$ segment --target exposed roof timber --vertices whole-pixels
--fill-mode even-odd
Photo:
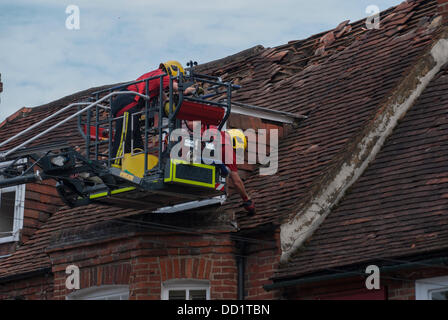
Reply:
[[[237,102],[232,102],[232,106],[231,113],[244,115],[249,116],[253,116],[262,119],[269,120],[282,123],[291,124],[296,123],[301,120],[307,119],[308,117],[303,115],[299,115],[287,112],[274,110],[269,109],[251,105]]]

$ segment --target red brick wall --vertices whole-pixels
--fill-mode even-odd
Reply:
[[[235,300],[238,296],[238,274],[237,259],[242,256],[246,256],[245,273],[245,285],[246,299],[279,299],[281,294],[277,291],[265,292],[263,285],[268,284],[278,265],[279,251],[276,245],[279,240],[279,232],[266,233],[258,239],[267,241],[248,245],[245,252],[241,252],[227,234],[212,236],[195,236],[172,234],[121,237],[114,240],[106,240],[102,243],[90,243],[67,245],[51,248],[47,250],[51,260],[54,277],[53,293],[46,298],[63,299],[73,291],[66,289],[65,284],[68,275],[65,272],[67,266],[74,264],[80,268],[80,281],[81,289],[97,286],[126,284],[130,286],[130,299],[135,300],[150,299],[159,300],[161,296],[161,283],[168,280],[183,279],[209,280],[211,287],[211,299],[216,300],[228,299]],[[43,296],[42,289],[37,287],[34,294],[26,297],[31,299]],[[270,242],[274,237],[277,242]],[[256,235],[249,238],[257,239]],[[12,294],[8,289],[8,296]]]
[[[17,243],[13,242],[15,243],[4,243],[0,244],[0,256],[5,256],[10,254],[15,251],[17,244]]]
[[[280,253],[279,246],[280,241],[279,236],[279,231],[273,233],[267,232],[262,236],[255,237],[250,235],[250,238],[260,238],[260,244],[250,246],[247,252],[245,288],[246,294],[246,299],[251,300],[270,300],[280,298],[280,291],[266,291],[262,286],[272,283],[270,279],[274,274],[278,267],[281,251]]]
[[[132,239],[123,239],[94,245],[78,247],[74,246],[65,250],[50,249],[48,251],[52,264],[52,270],[54,274],[54,299],[65,299],[68,294],[72,292],[67,289],[65,283],[68,275],[65,273],[67,266],[74,264],[80,268],[80,283],[81,289],[97,286],[108,285],[129,284],[131,272],[131,257],[134,253],[134,249],[138,246],[138,241]]]
[[[57,209],[64,205],[59,197],[55,187],[55,181],[49,180],[38,183],[26,184],[25,200],[24,221],[21,241],[26,242],[29,238],[42,224],[46,222],[50,215],[57,211]]]
[[[286,299],[295,300],[317,300],[338,299],[338,297],[343,297],[356,294],[367,293],[368,291],[365,287],[365,279],[361,277],[346,279],[340,279],[332,281],[328,281],[303,285],[295,287],[289,287],[284,290],[283,295]],[[382,287],[383,283],[381,283]]]
[[[389,300],[415,300],[415,281],[420,280],[437,277],[446,276],[448,275],[448,271],[445,266],[445,268],[430,268],[415,270],[403,271],[399,273],[393,274],[392,273],[391,277],[403,279],[407,279],[409,281],[391,280],[385,280],[388,287],[388,292]]]
[[[270,150],[270,130],[278,129],[278,136],[280,140],[288,134],[288,130],[292,127],[289,125],[285,125],[269,123],[269,121],[264,121],[259,118],[236,114],[231,114],[228,121],[227,126],[228,129],[234,128],[243,130],[252,129],[257,130],[262,129],[266,129],[266,136],[265,140],[266,150],[269,156]],[[252,164],[250,165],[248,164],[249,154],[247,149],[244,156],[245,163],[238,165],[239,173],[243,180],[247,178],[251,172],[255,170],[256,166]],[[254,157],[258,160],[257,155]]]
[[[237,299],[237,274],[234,243],[224,236],[212,237],[192,237],[176,235],[160,235],[134,238],[124,238],[102,244],[92,244],[88,246],[49,250],[53,266],[54,278],[54,299],[63,299],[71,292],[65,288],[66,277],[65,270],[68,265],[74,264],[80,268],[81,278],[81,289],[93,286],[120,284],[130,284],[130,299],[134,300],[151,299],[159,300],[161,296],[161,283],[166,280],[179,279],[205,279],[211,281],[211,299]]]
[[[0,284],[0,300],[22,299],[29,300],[48,300],[53,299],[53,279],[51,275],[46,276],[39,276],[32,278],[9,282]]]
[[[362,296],[366,297],[370,292],[365,287],[365,278],[361,277],[347,279],[342,279],[305,285],[298,287],[290,288],[286,288],[283,293],[284,297],[288,299],[301,300],[312,300],[341,299],[347,296],[354,295]],[[417,280],[448,275],[448,270],[441,268],[429,268],[424,269],[404,271],[381,275],[381,288],[385,290],[387,300],[415,300],[415,281]],[[369,299],[378,298],[379,295],[372,291]]]

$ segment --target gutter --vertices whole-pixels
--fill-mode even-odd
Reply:
[[[252,105],[232,101],[232,105],[231,114],[238,114],[247,116],[251,116],[266,120],[288,124],[295,124],[302,120],[309,118],[307,116],[281,111],[274,110]]]
[[[322,275],[290,280],[286,280],[273,283],[274,284],[264,285],[263,288],[267,291],[271,291],[277,289],[294,286],[318,282],[348,278],[350,277],[368,275],[362,270],[360,271],[349,271],[345,272]],[[410,269],[418,267],[423,268],[423,265],[433,265],[448,264],[448,257],[440,257],[431,259],[401,264],[389,266],[380,267],[380,272],[383,273],[407,269]]]
[[[29,278],[36,276],[50,274],[52,270],[51,267],[47,267],[33,271],[19,274],[16,274],[0,278],[0,283],[4,283],[8,282],[21,280]]]

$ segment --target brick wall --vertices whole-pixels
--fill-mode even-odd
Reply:
[[[279,246],[280,241],[279,230],[275,232],[266,232],[263,236],[259,235],[258,237],[252,236],[248,236],[251,238],[258,238],[261,242],[256,245],[250,245],[247,251],[246,270],[245,289],[246,299],[251,300],[270,300],[280,298],[280,292],[276,291],[267,292],[262,286],[272,283],[270,279],[274,274],[278,267],[281,251],[280,253]]]
[[[52,286],[53,294],[44,293],[47,289],[34,286],[34,295],[29,294],[25,298],[48,298],[62,300],[73,291],[66,289],[65,284],[67,278],[66,267],[73,264],[80,268],[80,281],[81,289],[97,286],[110,285],[130,285],[130,300],[159,300],[161,296],[161,283],[170,280],[210,280],[212,300],[236,300],[238,296],[238,259],[245,256],[245,298],[249,300],[258,299],[279,299],[281,294],[277,291],[265,292],[263,285],[270,283],[270,279],[278,266],[279,256],[279,232],[270,231],[257,235],[247,235],[248,238],[256,239],[255,243],[246,243],[245,251],[229,238],[229,234],[225,233],[214,235],[186,235],[161,233],[144,235],[122,234],[112,238],[105,238],[101,241],[89,241],[81,243],[64,243],[54,244],[45,251],[51,259],[53,277]],[[15,294],[10,287],[7,291],[8,297]],[[25,282],[22,287],[27,288]]]
[[[266,145],[266,149],[268,156],[270,153],[270,130],[278,130],[278,135],[279,141],[289,133],[287,132],[291,129],[291,125],[285,125],[268,121],[265,121],[259,118],[244,115],[236,114],[231,114],[228,121],[227,126],[228,129],[235,128],[240,129],[244,131],[248,129],[252,129],[257,130],[262,129],[266,130],[265,144],[260,142],[261,141],[257,141],[257,144],[262,145]],[[256,165],[249,165],[248,162],[249,157],[254,155],[249,155],[249,150],[246,150],[244,157],[245,163],[238,165],[239,173],[243,180],[248,177],[250,173],[256,169]],[[254,158],[258,160],[257,154]],[[250,142],[248,141],[248,147]]]
[[[299,300],[315,300],[338,299],[338,297],[343,297],[350,295],[358,294],[368,292],[364,285],[366,280],[362,277],[355,277],[355,278],[332,280],[334,281],[327,281],[286,288],[282,291],[284,299]]]
[[[45,276],[37,276],[32,278],[9,282],[0,284],[0,300],[11,300],[15,299],[34,300],[48,300],[53,299],[53,279],[51,275]]]
[[[282,293],[286,299],[307,300],[341,299],[345,297],[355,296],[362,297],[369,300],[377,298],[381,298],[381,293],[365,289],[365,277],[356,277],[348,279],[342,279],[311,284],[294,287],[285,288]],[[381,280],[381,290],[384,290],[386,300],[415,300],[415,280],[444,276],[448,276],[448,271],[444,268],[427,268],[425,269],[420,269],[384,274]]]
[[[172,234],[168,235],[146,236],[117,239],[100,244],[88,244],[81,247],[63,248],[53,248],[48,251],[53,265],[54,281],[54,299],[63,299],[71,292],[65,288],[66,275],[65,270],[68,265],[73,264],[80,268],[81,278],[81,289],[93,286],[126,284],[130,285],[130,300],[137,300],[150,299],[159,300],[161,296],[161,283],[167,280],[182,279],[209,280],[211,285],[211,299],[237,299],[237,274],[234,243],[224,236],[214,237],[191,237]]]
[[[46,222],[48,218],[62,206],[64,205],[57,192],[55,186],[55,182],[51,180],[47,180],[40,183],[32,183],[26,185],[25,200],[24,219],[21,242],[26,242],[29,238],[42,224]]]
[[[437,277],[448,276],[448,271],[445,266],[441,268],[431,268],[421,269],[415,270],[403,271],[399,273],[392,274],[391,277],[399,278],[403,279],[407,279],[409,281],[391,280],[385,280],[388,287],[388,294],[389,300],[415,300],[415,281],[425,279]]]
[[[15,251],[16,247],[17,247],[17,243],[15,242],[11,242],[13,243],[4,243],[0,244],[0,256],[6,256],[10,254]]]

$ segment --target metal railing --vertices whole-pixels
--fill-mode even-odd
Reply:
[[[159,98],[163,96],[163,79],[169,75],[166,73],[140,80],[130,82],[92,93],[92,99],[99,100],[99,95],[109,92],[103,99],[108,96],[110,106],[112,106],[112,96],[116,94],[128,94],[137,95],[145,99],[144,111],[130,114],[131,120],[131,126],[133,126],[134,116],[142,113],[145,115],[144,146],[145,162],[144,167],[145,176],[148,172],[147,164],[149,151],[148,149],[149,137],[149,126],[150,112],[159,111],[159,118],[163,116],[163,99],[151,99],[149,91],[149,82],[152,80],[160,80],[159,85],[160,89],[158,94]],[[81,133],[83,124],[89,131],[94,120],[95,134],[95,138],[93,142],[90,141],[90,134],[84,137],[86,145],[85,147],[86,153],[86,158],[91,159],[92,154],[95,161],[105,161],[110,168],[112,161],[124,158],[124,152],[118,157],[112,154],[113,144],[112,146],[113,124],[124,119],[124,116],[115,117],[110,108],[106,120],[101,120],[99,114],[99,110],[95,109],[95,119],[93,120],[90,112],[87,113],[85,123],[82,122],[81,117],[78,118],[78,126]],[[127,90],[129,86],[138,84],[144,82],[145,90],[145,96],[137,92]],[[107,129],[109,133],[109,138],[105,141],[99,141],[99,134],[101,125],[107,125]],[[108,143],[108,151],[106,155],[99,152],[99,145]],[[132,149],[134,140],[131,132],[131,153],[134,154]],[[123,150],[126,150],[126,141],[123,141]],[[151,110],[150,102],[158,102],[152,105],[154,110]],[[157,169],[162,170],[161,160]],[[174,78],[170,76],[170,88]],[[162,140],[159,136],[159,144],[161,149]],[[94,153],[90,152],[93,146],[95,149]],[[107,158],[106,160],[100,159],[100,157]],[[115,91],[125,89],[127,91]],[[155,107],[157,103],[158,108]]]
[[[92,93],[93,98],[98,100],[99,95],[117,90],[122,90],[145,81],[145,92],[148,97],[142,110],[130,114],[131,126],[133,128],[136,116],[145,115],[144,132],[143,143],[144,141],[143,151],[139,152],[134,152],[134,145],[133,134],[131,134],[130,142],[132,155],[145,154],[144,168],[145,176],[149,175],[147,163],[149,153],[149,136],[155,136],[153,141],[158,140],[158,154],[159,160],[155,171],[159,173],[163,172],[164,166],[162,155],[169,153],[171,149],[176,142],[172,142],[169,138],[170,134],[181,125],[177,118],[181,106],[184,101],[190,101],[222,108],[226,111],[217,129],[221,130],[230,116],[231,110],[231,97],[232,91],[241,87],[230,83],[223,82],[221,78],[206,75],[194,74],[191,69],[187,69],[187,75],[174,77],[169,76],[168,100],[169,104],[169,117],[166,117],[164,110],[164,101],[162,97],[164,96],[163,80],[167,74],[158,75],[150,78],[125,83],[111,88],[105,89]],[[94,116],[88,114],[84,122],[79,121],[80,131],[83,124],[89,129],[94,121],[95,133],[95,140],[91,142],[88,136],[86,138],[86,154],[89,159],[92,155],[96,161],[101,161],[99,157],[107,158],[107,165],[110,166],[112,161],[119,159],[124,157],[124,151],[121,156],[117,157],[111,154],[112,146],[113,124],[118,121],[122,121],[123,117],[114,117],[111,112],[107,117],[107,120],[100,120],[98,111]],[[197,97],[187,96],[183,93],[187,88],[198,83],[206,83],[210,85],[209,90],[213,90],[213,93]],[[159,88],[158,99],[151,99],[149,93],[149,81],[158,79],[160,80]],[[109,138],[107,142],[99,140],[99,135],[100,129],[106,129],[109,133]],[[98,150],[100,144],[108,143],[108,154],[99,153]],[[176,106],[173,98],[174,94],[174,81],[176,81],[179,89],[176,93],[179,97]],[[154,123],[154,128],[150,128],[150,121],[155,119],[156,113],[158,117],[158,123]],[[226,97],[219,101],[215,101],[211,99],[224,95]],[[168,143],[164,145],[164,134],[168,134]],[[168,124],[163,123],[164,118],[168,119]],[[124,141],[123,150],[126,150],[126,142]],[[94,146],[95,152],[90,151]],[[112,105],[112,99],[108,102]],[[100,127],[105,124],[108,127]]]
[[[38,139],[48,133],[59,127],[74,118],[85,112],[98,105],[103,101],[112,96],[116,94],[124,94],[133,93],[133,92],[115,92],[109,94],[95,102],[89,104],[88,106],[81,110],[62,120],[56,124],[27,140],[15,147],[5,152],[0,154],[0,158],[4,158],[18,150],[28,145],[32,142]],[[25,133],[37,127],[41,124],[48,121],[53,115],[42,120],[38,123],[32,126],[26,130],[14,136],[7,140],[9,142],[15,139]],[[144,98],[148,98],[146,96],[134,92],[135,94],[139,95]],[[79,103],[77,104],[72,104],[71,106],[83,104],[86,103]],[[0,145],[3,145],[7,142],[4,142]]]
[[[45,135],[53,131],[73,119],[78,118],[78,129],[85,142],[85,159],[106,162],[109,168],[113,160],[119,159],[112,154],[113,124],[122,120],[124,116],[114,117],[111,108],[114,96],[130,94],[144,99],[144,110],[131,114],[132,126],[135,114],[145,115],[144,134],[144,149],[141,153],[145,154],[145,166],[144,170],[145,176],[149,175],[147,163],[149,153],[150,121],[155,119],[155,115],[158,114],[158,124],[153,124],[158,128],[151,131],[158,139],[158,151],[159,161],[156,171],[163,172],[162,154],[170,151],[174,144],[169,137],[172,131],[182,125],[176,118],[181,108],[183,101],[191,101],[225,109],[225,113],[219,124],[219,131],[224,126],[231,113],[231,100],[232,90],[241,88],[228,82],[223,82],[221,78],[206,75],[194,74],[193,69],[187,69],[187,74],[173,77],[165,73],[141,80],[130,82],[92,93],[90,102],[84,102],[72,103],[34,124],[28,128],[0,143],[1,147],[36,129],[75,106],[79,110],[9,150],[0,153],[0,158],[4,158],[25,147]],[[207,89],[215,92],[201,96],[186,96],[183,91],[197,83],[205,83],[211,86]],[[169,118],[164,114],[164,79],[169,76]],[[159,86],[158,99],[151,98],[150,91],[150,81],[160,81]],[[145,95],[128,89],[130,85],[135,85],[144,82]],[[179,98],[176,107],[173,99],[174,91],[173,82],[176,81],[179,89],[177,93]],[[100,138],[100,129],[107,130],[109,134],[108,139]],[[165,150],[163,149],[164,143],[163,133],[168,134],[168,143]],[[107,144],[108,148],[108,153],[101,153],[100,147]],[[94,126],[95,130],[95,137],[91,140],[91,130]],[[134,145],[133,134],[131,134],[131,150]],[[163,124],[163,118],[167,118],[169,123]],[[216,98],[221,96],[226,97],[216,101]],[[124,153],[119,158],[124,158]],[[85,126],[85,134],[82,126]],[[106,113],[101,114],[101,110]]]
[[[84,105],[88,105],[91,103],[85,102],[82,102],[78,103],[73,103],[61,109],[47,117],[36,123],[26,129],[15,135],[0,143],[0,147],[1,147],[12,141],[25,134],[36,128],[60,114],[69,109],[75,106]],[[106,106],[102,106],[102,107],[107,108]]]

